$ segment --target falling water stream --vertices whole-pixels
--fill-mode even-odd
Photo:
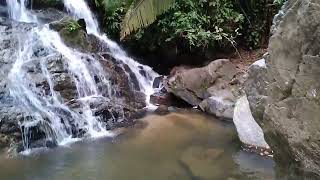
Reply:
[[[30,144],[29,140],[31,135],[29,130],[33,127],[40,125],[41,129],[45,132],[46,139],[56,142],[58,144],[65,144],[76,139],[72,137],[73,125],[77,131],[85,131],[88,137],[113,136],[103,126],[93,114],[88,104],[92,98],[100,97],[111,99],[115,90],[111,86],[106,73],[99,62],[94,60],[92,56],[77,51],[66,46],[61,39],[58,33],[49,29],[48,25],[40,23],[35,15],[30,11],[26,7],[28,0],[7,0],[8,9],[10,18],[20,22],[34,23],[38,25],[22,38],[19,50],[16,55],[16,60],[8,76],[10,83],[9,84],[10,94],[23,109],[31,114],[32,117],[25,117],[25,120],[20,124],[23,136],[24,149],[28,150]],[[149,102],[149,97],[154,91],[152,87],[152,82],[157,75],[150,67],[139,64],[129,57],[126,54],[116,43],[108,39],[106,35],[100,33],[97,21],[84,0],[64,0],[65,7],[73,17],[85,19],[88,33],[93,34],[106,44],[110,50],[110,55],[122,63],[127,64],[136,76],[138,80],[141,91],[145,93],[147,98],[147,102]],[[67,107],[58,93],[54,91],[51,75],[48,70],[48,61],[57,53],[62,55],[75,84],[77,90],[77,94],[78,99],[81,103],[82,113],[73,112],[68,106]],[[45,95],[28,76],[24,66],[30,62],[36,60],[40,61],[41,69],[43,76],[45,77],[50,89],[50,95]],[[96,77],[107,86],[108,94],[103,96],[96,84],[95,79]],[[39,45],[43,46],[41,59],[34,57],[34,51]],[[147,72],[143,76],[141,71]],[[91,62],[86,60],[91,58]]]
[[[112,41],[104,34],[100,32],[98,23],[93,14],[84,0],[63,0],[64,4],[70,14],[76,18],[81,18],[85,19],[87,30],[88,33],[94,35],[107,44],[107,45],[110,50],[111,56],[125,64],[127,64],[131,70],[135,75],[138,79],[141,90],[146,94],[147,99],[147,103],[149,106],[149,98],[154,92],[152,85],[154,79],[160,75],[156,74],[150,67],[143,65],[135,61],[126,54],[126,52],[121,49],[118,44]],[[142,71],[146,72],[145,76],[140,73]]]

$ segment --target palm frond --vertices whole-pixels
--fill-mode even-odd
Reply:
[[[153,23],[156,19],[158,15],[160,15],[169,9],[174,4],[175,0],[136,0],[131,6],[128,11],[123,21],[121,33],[121,39],[122,39],[134,31],[135,31],[140,28],[145,27]]]

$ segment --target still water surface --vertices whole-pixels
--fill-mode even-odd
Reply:
[[[135,127],[127,129],[119,136],[112,138],[103,138],[96,140],[86,140],[63,147],[35,152],[28,156],[21,156],[12,159],[0,158],[0,174],[1,180],[213,180],[264,179],[262,180],[274,179],[273,160],[269,158],[259,156],[242,151],[234,129],[231,123],[222,122],[211,117],[200,113],[183,111],[184,112],[177,112],[164,116],[150,115],[146,117],[139,123]]]

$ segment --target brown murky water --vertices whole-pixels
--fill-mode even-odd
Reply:
[[[234,127],[231,123],[222,122],[211,117],[195,112],[177,112],[164,116],[149,115],[142,120],[142,124],[126,130],[123,134],[113,138],[103,138],[96,140],[87,140],[75,143],[66,147],[60,147],[55,149],[36,152],[28,156],[23,156],[12,159],[8,159],[4,158],[0,159],[0,180],[7,180],[125,180],[207,180],[274,179],[273,163],[272,159],[259,156],[241,151],[240,145],[237,138]]]

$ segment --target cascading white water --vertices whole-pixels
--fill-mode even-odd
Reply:
[[[111,98],[112,94],[112,89],[100,64],[96,61],[87,61],[92,57],[69,48],[62,42],[58,33],[49,29],[48,25],[33,28],[29,33],[21,35],[20,47],[17,51],[16,60],[8,76],[9,82],[9,88],[10,94],[15,100],[17,104],[27,112],[33,116],[24,119],[26,120],[21,122],[21,126],[23,137],[23,142],[26,150],[29,148],[29,129],[40,125],[44,132],[47,139],[57,142],[59,144],[64,144],[72,139],[72,125],[77,129],[84,130],[89,136],[94,137],[99,136],[112,135],[104,129],[93,113],[89,106],[89,101],[93,98],[102,96],[99,91],[96,83],[93,77],[97,78],[106,85],[109,85],[108,92],[109,97],[102,98]],[[78,99],[80,103],[82,113],[78,113],[73,111],[66,106],[59,94],[54,91],[52,78],[47,65],[51,57],[57,53],[62,55],[68,69],[68,73],[72,77],[77,89]],[[16,21],[25,22],[31,22],[38,23],[36,17],[26,10],[26,1],[21,0],[20,4],[17,0],[7,0],[10,17]],[[31,61],[39,61],[41,68],[42,74],[45,78],[50,90],[50,95],[45,95],[40,89],[36,87],[36,83],[28,76],[28,72],[25,68]],[[43,56],[35,58],[34,51],[39,45],[44,48]],[[70,120],[74,122],[71,126]]]
[[[61,145],[74,140],[72,137],[74,129],[85,131],[88,136],[94,137],[99,136],[112,135],[107,131],[93,114],[89,104],[96,98],[103,98],[110,101],[114,96],[115,90],[113,90],[105,72],[99,62],[89,55],[67,47],[61,39],[58,33],[49,29],[48,25],[40,25],[36,16],[26,9],[27,0],[7,0],[8,7],[10,18],[20,22],[28,22],[37,23],[39,26],[32,28],[28,33],[21,35],[19,49],[17,49],[16,60],[8,76],[10,94],[15,100],[18,105],[31,115],[25,118],[20,124],[23,136],[23,142],[26,150],[30,146],[29,137],[29,130],[40,125],[43,132],[45,132],[46,139],[54,141]],[[158,75],[150,67],[142,65],[127,56],[125,52],[120,48],[118,44],[112,41],[105,35],[100,32],[99,27],[94,15],[90,10],[85,1],[81,0],[63,0],[68,11],[73,17],[85,19],[87,27],[87,32],[94,35],[106,44],[109,49],[109,54],[118,61],[128,66],[137,78],[141,91],[146,94],[148,106],[150,96],[154,91],[152,84],[154,80]],[[81,112],[76,112],[70,109],[65,103],[59,92],[54,91],[53,74],[50,73],[48,65],[52,57],[58,54],[61,55],[64,62],[77,90],[77,102],[80,102]],[[49,95],[45,94],[42,89],[37,87],[36,83],[33,79],[29,77],[27,67],[29,63],[34,61],[38,61],[42,75],[49,87]],[[98,77],[98,82],[102,82],[107,92],[102,95],[96,83]],[[41,45],[42,57],[34,57],[34,51]]]
[[[15,20],[18,20],[22,22],[37,22],[37,18],[26,10],[26,5],[28,2],[28,0],[20,0],[20,2],[17,1],[19,0],[6,0],[9,12],[10,19],[11,18]]]
[[[127,64],[130,69],[134,73],[138,80],[140,88],[146,95],[146,100],[148,105],[151,106],[149,102],[151,96],[155,91],[152,85],[155,78],[160,76],[149,67],[141,64],[135,61],[131,58],[121,49],[119,45],[111,40],[104,34],[100,32],[98,23],[95,17],[84,0],[64,0],[64,4],[70,14],[76,18],[83,18],[86,22],[87,32],[94,35],[107,44],[107,45],[110,50],[110,55],[117,60],[123,62],[121,63]],[[145,76],[141,74],[141,70],[145,72]]]

